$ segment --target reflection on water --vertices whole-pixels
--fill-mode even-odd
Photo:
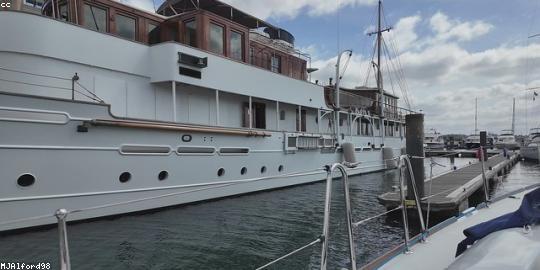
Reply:
[[[73,269],[252,269],[312,241],[319,236],[322,230],[325,184],[321,182],[312,184],[192,205],[145,214],[119,217],[68,226],[70,250]],[[34,232],[0,237],[0,257],[2,261],[35,262],[50,262],[57,266],[58,236],[55,228]],[[399,220],[385,217],[380,217],[360,226],[354,232],[357,248],[357,260],[360,265],[366,263],[403,241],[403,233]],[[350,186],[353,220],[357,221],[385,211],[384,207],[377,203],[377,196],[392,189],[397,183],[397,171],[384,172],[352,177]],[[348,264],[346,230],[341,185],[335,182],[332,202],[329,269],[340,269]],[[540,177],[540,169],[537,164],[519,162],[496,189],[494,193],[501,194],[537,182]],[[320,245],[316,245],[278,263],[272,269],[317,269],[320,261]],[[434,159],[447,167],[434,167],[434,174],[439,174],[451,169],[450,160],[445,158]],[[475,159],[456,159],[454,166],[462,167]],[[426,172],[429,176],[429,160],[426,160]]]

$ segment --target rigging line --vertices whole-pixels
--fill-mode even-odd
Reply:
[[[373,67],[373,64],[372,64],[374,60],[376,48],[376,44],[374,40],[373,44],[373,48],[371,56],[371,59],[367,66],[368,67],[367,74],[365,79],[364,86],[367,86],[371,71]]]
[[[104,103],[106,102],[94,93],[88,90],[87,88],[77,81],[75,81],[77,85],[78,85],[82,88],[87,92],[93,96],[101,102]]]
[[[320,242],[324,241],[324,239],[322,235],[320,237],[313,241],[299,248],[280,257],[276,259],[275,259],[268,263],[262,266],[255,269],[256,270],[261,270],[266,268],[292,255],[316,244]]]
[[[399,78],[403,86],[401,91],[404,91],[404,99],[408,107],[410,110],[413,104],[409,97],[408,86],[407,81],[405,78],[404,70],[402,66],[397,47],[394,40],[390,38],[390,45],[393,51],[394,51],[395,56],[394,58],[397,65],[397,69],[399,73]]]
[[[384,52],[383,55],[384,58],[387,62],[386,66],[385,64],[387,74],[390,81],[392,93],[395,95],[394,87],[394,83],[392,77],[391,67],[392,63],[389,58],[389,53],[388,53],[385,40],[383,39],[381,39],[383,46],[383,52],[386,51],[387,53],[385,54]],[[388,64],[389,63],[391,64]]]
[[[30,75],[42,77],[51,78],[68,81],[69,81],[73,80],[69,78],[57,77],[58,76],[45,75],[34,73],[29,72],[25,71],[18,70],[6,68],[4,67],[0,67],[0,70],[4,70],[12,72],[20,73]]]

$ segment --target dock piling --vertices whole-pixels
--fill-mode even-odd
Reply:
[[[424,182],[425,178],[424,173],[424,161],[422,158],[413,158],[415,157],[424,157],[424,114],[410,114],[405,116],[406,128],[406,154],[412,157],[410,160],[416,185],[416,190],[420,198],[424,197]],[[414,199],[413,188],[407,188],[407,199],[411,200]],[[413,184],[410,178],[407,175],[406,179],[407,187],[409,187]]]

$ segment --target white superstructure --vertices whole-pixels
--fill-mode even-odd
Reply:
[[[424,139],[425,149],[427,150],[444,149],[445,145],[444,140],[441,136],[441,134],[434,129],[430,129],[429,131],[425,132]]]
[[[396,108],[384,108],[395,112],[382,120],[376,113],[377,102],[364,98],[369,107],[350,103],[339,112],[340,134],[335,134],[335,111],[331,108],[323,86],[306,81],[306,62],[299,56],[290,55],[268,44],[250,43],[247,35],[232,37],[248,32],[252,21],[231,21],[202,7],[169,17],[145,13],[118,3],[100,0],[95,3],[82,1],[77,8],[72,1],[63,2],[54,10],[44,7],[44,15],[12,10],[0,12],[0,89],[0,228],[4,230],[54,223],[56,219],[52,215],[56,209],[87,210],[68,214],[68,220],[84,219],[168,206],[322,180],[325,176],[322,165],[341,161],[341,151],[336,139],[354,143],[357,160],[365,165],[349,170],[350,175],[387,169],[383,151],[397,156],[404,145],[404,112]],[[257,25],[264,24],[281,38],[279,43],[295,41],[283,30],[257,20]],[[216,52],[215,32],[220,33],[214,24],[222,26],[222,53]],[[191,19],[196,20],[199,33],[189,32]],[[137,21],[132,33],[129,29],[130,17]],[[252,49],[263,50],[262,61]],[[156,199],[140,201],[136,199],[150,197]],[[196,37],[195,47],[188,40]],[[104,9],[107,16],[99,16]],[[94,14],[91,24],[89,14]]]
[[[519,149],[519,145],[514,135],[512,130],[502,130],[500,135],[497,138],[495,143],[495,147],[499,149],[507,149],[512,150]]]

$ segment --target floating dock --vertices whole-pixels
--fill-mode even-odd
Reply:
[[[457,157],[476,157],[477,152],[476,150],[464,149],[454,149],[450,150],[440,149],[434,149],[430,150],[426,150],[425,152],[425,156],[428,157],[444,156]],[[493,156],[498,154],[502,152],[502,150],[498,149],[487,149],[487,155],[489,156]]]
[[[428,178],[424,183],[425,194],[420,196],[422,199],[420,203],[423,210],[427,210],[429,200],[431,212],[438,212],[442,214],[452,214],[460,212],[479,202],[483,201],[484,195],[482,172],[482,165],[480,161],[462,168],[435,177],[430,181]],[[517,153],[510,153],[506,157],[500,154],[490,157],[484,164],[486,177],[489,183],[494,183],[499,177],[508,173],[513,165],[518,161],[519,154]],[[401,204],[399,191],[382,194],[378,198],[379,202],[389,209],[397,207]],[[414,201],[407,201],[408,206],[412,203],[414,206]],[[431,192],[429,192],[431,184]]]

